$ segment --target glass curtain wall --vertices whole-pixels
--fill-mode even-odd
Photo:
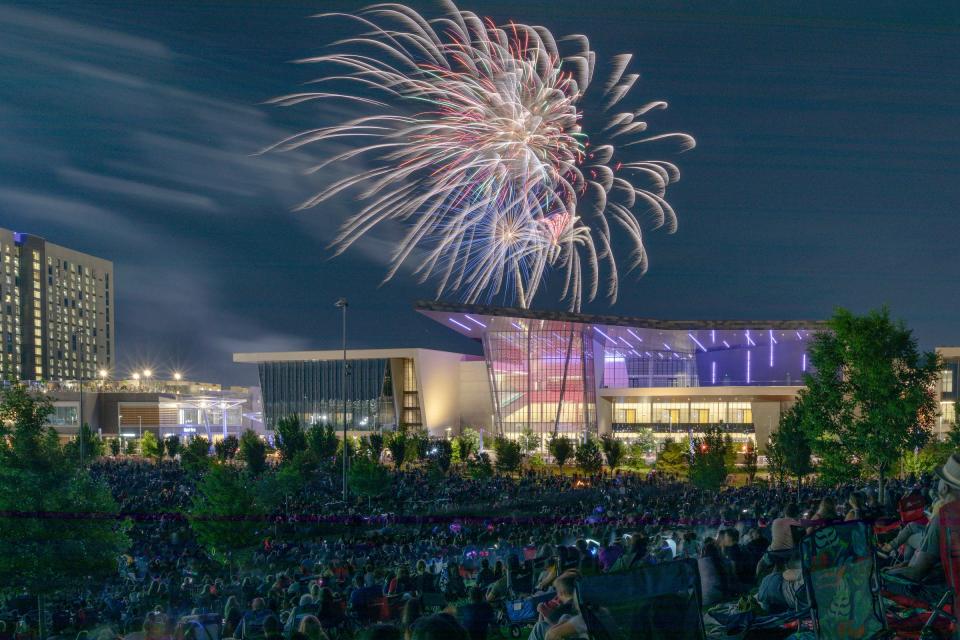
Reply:
[[[505,326],[494,327],[485,334],[484,345],[491,385],[497,430],[508,437],[517,437],[529,427],[543,441],[555,432],[579,439],[585,432],[596,433],[596,413],[593,354],[593,340],[590,329],[582,324],[536,320],[514,320]]]
[[[259,374],[263,397],[263,410],[266,428],[273,430],[279,418],[296,414],[306,424],[330,424],[342,428],[346,419],[347,428],[354,430],[370,430],[379,428],[393,419],[393,415],[382,415],[384,407],[392,407],[392,398],[384,398],[385,394],[391,393],[389,384],[385,384],[389,363],[387,359],[347,360],[346,393],[346,415],[344,416],[341,372],[343,365],[342,360],[316,361],[269,362],[259,364]]]

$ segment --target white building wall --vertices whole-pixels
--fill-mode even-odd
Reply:
[[[460,428],[469,427],[477,430],[482,429],[489,433],[494,430],[493,415],[494,411],[486,362],[482,360],[462,360],[459,365],[460,390]]]
[[[431,436],[440,437],[446,436],[448,427],[455,433],[459,428],[460,409],[459,366],[462,355],[446,352],[416,349],[415,365],[421,399],[421,413],[424,427],[429,431]]]

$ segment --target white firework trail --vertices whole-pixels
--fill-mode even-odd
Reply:
[[[608,80],[598,90],[597,114],[583,110],[593,76],[596,57],[584,35],[570,35],[557,41],[547,28],[513,23],[500,27],[445,0],[446,15],[430,21],[402,4],[377,4],[354,14],[322,14],[318,17],[345,17],[359,24],[364,32],[333,43],[337,52],[301,60],[334,70],[311,83],[353,86],[353,91],[309,91],[283,96],[270,102],[287,106],[314,100],[349,100],[368,113],[341,123],[295,134],[269,149],[290,150],[325,141],[346,142],[350,148],[313,167],[315,173],[352,158],[363,158],[370,168],[333,182],[299,207],[305,210],[347,191],[355,193],[363,208],[345,222],[333,243],[337,256],[380,223],[393,219],[404,223],[407,235],[396,245],[386,282],[418,248],[416,272],[422,282],[435,278],[437,297],[456,291],[468,303],[508,296],[527,308],[551,269],[564,272],[563,297],[573,311],[598,295],[602,269],[607,275],[605,297],[616,302],[620,269],[613,248],[613,229],[619,230],[632,244],[625,269],[645,272],[648,264],[639,215],[652,217],[653,227],[675,231],[676,214],[665,198],[667,186],[680,178],[677,166],[669,161],[637,157],[638,145],[671,140],[681,151],[695,147],[695,139],[684,133],[647,134],[646,115],[668,105],[659,100],[631,110],[619,106],[639,78],[627,71],[632,55],[614,56]],[[603,122],[594,132],[583,131],[583,116]]]

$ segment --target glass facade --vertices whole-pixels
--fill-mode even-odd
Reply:
[[[583,324],[537,320],[512,320],[508,318],[497,318],[483,337],[497,430],[509,437],[516,437],[528,427],[543,437],[558,432],[578,438],[585,432],[597,433],[593,330]]]
[[[394,426],[396,422],[389,359],[348,359],[346,381],[346,416],[343,404],[343,360],[266,362],[258,364],[263,400],[264,423],[267,429],[273,429],[281,417],[296,415],[306,424],[318,423],[329,424],[342,428],[345,420],[349,430],[369,430]],[[407,386],[404,386],[404,412],[406,413]],[[416,395],[415,376],[409,376],[414,382],[413,390]],[[412,360],[408,360],[412,372]],[[419,416],[419,404],[415,408]]]
[[[803,384],[803,377],[808,368],[807,349],[812,333],[808,330],[755,329],[737,330],[665,330],[636,327],[606,326],[597,329],[600,336],[599,349],[603,355],[601,388],[704,387],[709,386],[793,386]]]

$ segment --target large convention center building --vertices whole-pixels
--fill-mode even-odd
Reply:
[[[680,321],[592,315],[442,303],[417,303],[417,311],[482,346],[483,357],[424,349],[347,350],[347,376],[343,376],[344,353],[340,350],[235,354],[234,361],[259,366],[265,427],[270,430],[282,416],[297,414],[306,422],[328,422],[342,428],[345,415],[350,431],[393,429],[400,425],[426,428],[435,436],[455,434],[464,426],[514,438],[528,428],[544,437],[556,432],[574,437],[610,433],[630,441],[649,429],[660,442],[699,434],[704,424],[718,424],[736,440],[764,443],[783,411],[793,403],[808,368],[808,348],[815,334],[826,327],[821,321]]]

